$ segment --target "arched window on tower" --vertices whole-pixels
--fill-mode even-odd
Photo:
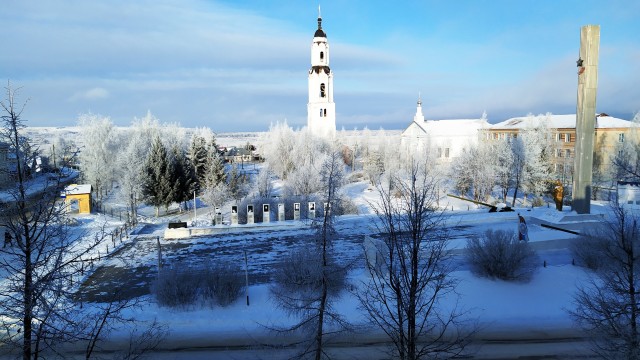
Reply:
[[[328,116],[327,115],[327,111],[328,110],[324,109],[324,117]]]
[[[320,85],[320,97],[324,98],[325,96],[326,98],[325,86],[324,82],[323,84],[322,82]]]
[[[323,117],[323,109],[320,109],[320,117]]]
[[[320,59],[321,61],[324,60],[324,52],[321,51],[320,54]]]

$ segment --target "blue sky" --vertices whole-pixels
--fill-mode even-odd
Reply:
[[[311,41],[317,25],[318,1],[216,0],[106,0],[88,1],[4,0],[0,17],[4,35],[0,63],[0,80],[22,87],[20,96],[31,99],[23,115],[31,126],[75,126],[79,114],[89,112],[110,116],[117,125],[126,125],[149,110],[163,122],[177,122],[188,127],[207,126],[216,131],[263,131],[272,123],[285,120],[295,128],[306,124],[307,82]],[[589,24],[601,25],[598,110],[629,120],[640,107],[640,1],[487,1],[395,1],[334,0],[321,2],[323,23],[330,44],[338,128],[402,129],[412,120],[419,91],[426,119],[474,118],[486,111],[491,122],[498,122],[510,117],[550,112],[557,114],[575,113],[579,40],[580,27]]]

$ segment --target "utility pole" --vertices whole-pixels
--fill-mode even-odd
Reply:
[[[244,252],[245,266],[245,273],[246,287],[245,285],[246,291],[246,303],[248,307],[250,304],[249,298],[249,294],[248,289],[249,291],[248,272],[248,265],[247,252],[245,248]]]

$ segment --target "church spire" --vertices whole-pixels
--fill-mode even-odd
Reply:
[[[425,120],[424,116],[422,112],[422,106],[421,95],[419,91],[419,95],[417,103],[416,113],[414,117],[414,122],[424,122]]]
[[[318,20],[317,18],[318,24],[318,28],[315,33],[314,36],[315,37],[322,37],[326,38],[326,34],[322,29],[322,21],[320,5],[318,7]]]

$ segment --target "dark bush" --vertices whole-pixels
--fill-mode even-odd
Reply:
[[[152,286],[151,290],[160,305],[172,307],[186,307],[197,304],[205,306],[227,306],[240,297],[245,288],[245,281],[242,271],[227,264],[214,265],[208,264],[196,268],[170,269],[163,269],[159,272],[158,277]]]
[[[152,286],[151,290],[160,305],[172,307],[179,307],[194,304],[198,295],[200,278],[194,276],[194,272],[175,269],[162,269],[159,273],[157,278]]]
[[[292,252],[284,257],[274,272],[271,292],[281,307],[293,313],[304,313],[310,309],[318,302],[321,293],[323,273],[321,256],[315,252],[316,248],[313,246],[301,248]],[[346,286],[346,269],[336,264],[334,260],[329,260],[329,266],[325,267],[329,295],[334,296],[340,293]]]
[[[604,260],[603,254],[606,254],[607,245],[605,238],[604,240],[600,237],[587,234],[579,237],[570,243],[569,248],[577,265],[586,267],[587,268],[596,271],[602,268]]]
[[[526,241],[519,241],[516,233],[502,230],[487,230],[482,236],[469,239],[467,243],[466,252],[467,259],[473,272],[480,276],[505,280],[529,281],[534,273],[538,260],[537,256]]]
[[[223,307],[227,306],[233,302],[241,296],[245,288],[245,279],[242,271],[227,264],[220,265],[215,265],[208,269],[206,279],[206,285],[204,289],[207,293],[205,298],[215,300],[215,303]]]

